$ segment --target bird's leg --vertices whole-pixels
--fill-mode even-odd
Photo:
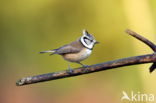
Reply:
[[[86,68],[90,66],[86,65],[85,65],[80,62],[76,62],[81,65],[82,65],[83,68],[84,66],[84,71],[87,72],[88,72],[88,68]]]
[[[83,64],[80,62],[75,62],[77,63],[81,65],[83,66],[81,67],[88,67],[88,65]]]
[[[68,67],[67,72],[69,73],[73,73],[73,69],[71,68],[69,64],[68,63]]]

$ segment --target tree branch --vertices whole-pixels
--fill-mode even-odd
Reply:
[[[155,69],[156,65],[155,66],[156,58],[156,53],[152,53],[154,54],[149,54],[145,55],[137,56],[126,58],[116,60],[112,61],[110,61],[98,64],[87,66],[89,67],[82,67],[73,69],[72,72],[67,71],[67,70],[56,72],[45,74],[34,76],[26,77],[21,79],[16,82],[16,85],[19,86],[31,84],[52,80],[60,79],[63,78],[76,76],[91,73],[106,70],[120,67],[132,65],[148,63],[154,63],[150,68],[150,72],[151,72]],[[155,52],[156,50],[156,48],[155,44],[154,44],[145,38],[134,32],[130,30],[126,30],[126,32],[136,38],[141,41],[147,45]]]
[[[141,41],[147,45],[155,52],[156,52],[156,45],[147,39],[143,37],[135,32],[128,29],[125,31],[130,35],[136,38]]]

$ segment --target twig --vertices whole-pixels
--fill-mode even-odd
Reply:
[[[60,79],[63,78],[76,76],[91,73],[106,70],[120,67],[132,65],[148,63],[155,63],[150,68],[150,72],[152,72],[155,68],[156,57],[156,53],[152,53],[154,54],[149,54],[145,55],[137,56],[126,58],[116,60],[112,61],[110,61],[102,63],[89,66],[85,68],[86,67],[82,67],[74,69],[73,70],[72,72],[68,72],[67,70],[56,72],[45,74],[34,76],[26,77],[21,79],[16,82],[16,85],[19,86],[31,84],[52,80]],[[156,47],[155,44],[154,44],[145,38],[134,32],[130,30],[126,30],[126,32],[134,37],[148,45],[153,51],[156,51]],[[152,67],[152,71],[151,69]]]
[[[155,52],[156,52],[156,45],[147,39],[143,37],[135,32],[128,29],[125,31],[130,35],[136,38],[141,41],[147,45]]]

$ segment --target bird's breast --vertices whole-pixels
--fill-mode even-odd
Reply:
[[[62,55],[65,60],[72,62],[78,62],[83,60],[90,56],[90,55],[92,51],[93,50],[90,50],[86,48],[82,49],[80,52],[76,53],[71,53]]]

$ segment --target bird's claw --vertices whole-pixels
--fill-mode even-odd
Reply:
[[[84,68],[90,67],[87,65],[83,65]]]
[[[67,73],[72,74],[73,72],[73,70],[70,66],[69,64],[68,66]]]
[[[67,73],[72,74],[73,73],[73,69],[69,68],[65,71],[67,71]]]

